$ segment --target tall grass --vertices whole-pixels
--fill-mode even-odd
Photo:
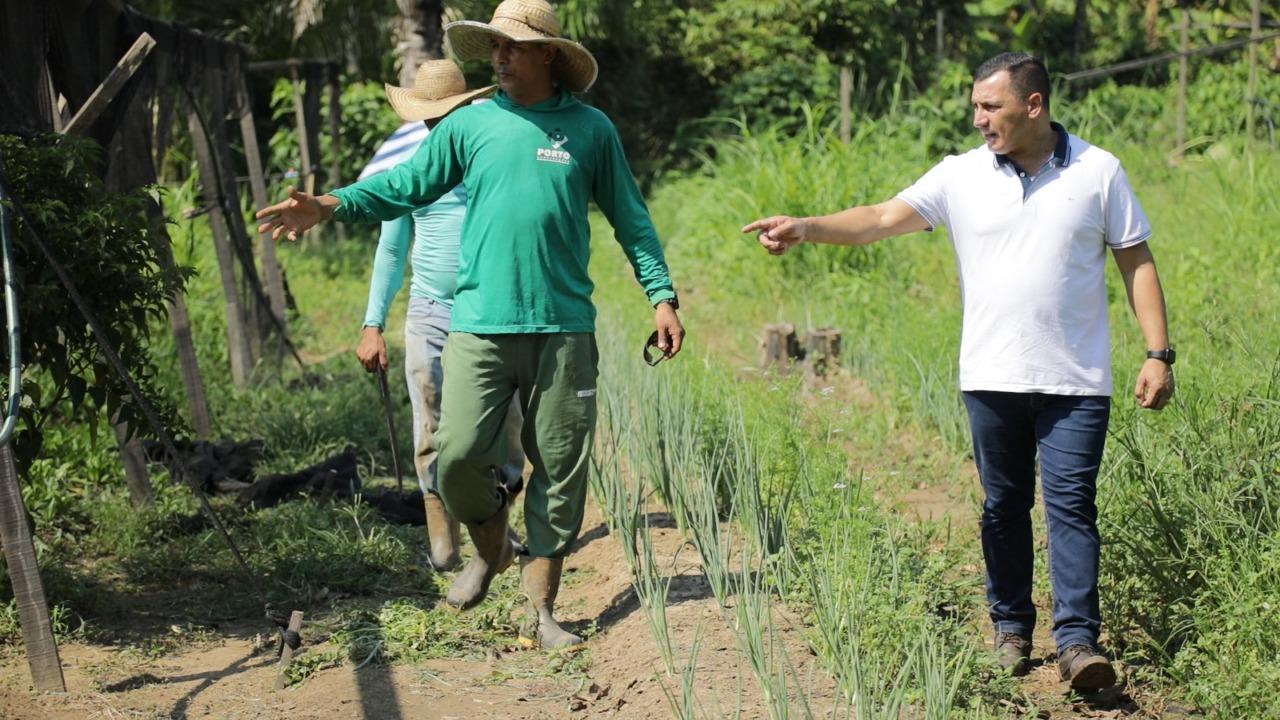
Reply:
[[[1103,93],[1062,113],[1087,139],[1120,155],[1155,228],[1152,244],[1167,292],[1180,391],[1173,404],[1160,414],[1135,409],[1129,394],[1146,348],[1115,272],[1109,274],[1117,394],[1101,489],[1104,541],[1102,592],[1108,641],[1134,663],[1139,677],[1155,675],[1177,696],[1215,718],[1280,716],[1274,689],[1280,664],[1279,554],[1280,483],[1280,244],[1275,243],[1274,220],[1280,216],[1280,156],[1266,147],[1231,135],[1230,125],[1215,125],[1186,159],[1171,164],[1171,149],[1146,142],[1126,118],[1125,93]],[[726,332],[741,343],[759,323],[783,320],[844,329],[847,368],[866,380],[909,423],[958,453],[966,452],[967,430],[954,379],[960,316],[952,250],[944,233],[893,239],[868,250],[802,246],[778,263],[736,231],[752,218],[772,214],[816,215],[890,197],[939,158],[892,123],[862,120],[845,148],[814,112],[799,125],[754,130],[720,143],[705,175],[665,187],[652,203],[678,273],[690,277],[692,308],[708,305],[705,320],[749,329]],[[934,679],[930,697],[948,694],[951,680],[969,676],[916,670],[918,661],[945,644],[895,640],[893,650],[871,647],[850,616],[882,628],[893,613],[877,616],[885,597],[895,597],[899,552],[891,528],[860,525],[862,516],[844,509],[816,531],[809,557],[797,549],[800,576],[810,580],[820,653],[847,669],[840,680],[864,717],[895,711],[900,683],[920,672]],[[1147,92],[1133,100],[1167,113],[1169,90]],[[1164,105],[1147,103],[1147,95],[1161,92]],[[899,421],[868,418],[877,427]],[[804,518],[822,517],[805,505]]]
[[[1272,689],[1280,678],[1280,615],[1273,600],[1280,595],[1280,486],[1280,327],[1277,323],[1279,252],[1267,225],[1280,212],[1280,164],[1275,154],[1238,153],[1239,143],[1213,151],[1173,173],[1154,170],[1156,203],[1147,207],[1161,233],[1158,258],[1167,272],[1175,332],[1187,361],[1178,365],[1179,397],[1159,417],[1127,409],[1116,429],[1105,488],[1111,499],[1103,514],[1114,543],[1105,556],[1104,579],[1114,590],[1104,594],[1117,637],[1137,653],[1155,660],[1162,671],[1213,718],[1264,717],[1280,714],[1280,703]]]
[[[868,495],[852,489],[844,453],[820,443],[828,425],[812,420],[801,378],[780,376],[744,384],[709,356],[686,356],[649,370],[630,351],[628,324],[609,317],[599,323],[604,398],[598,458],[606,458],[609,471],[596,473],[595,492],[612,516],[623,546],[639,546],[634,533],[639,532],[636,482],[664,501],[697,551],[705,577],[770,718],[847,717],[895,717],[907,707],[941,718],[957,709],[981,707],[981,700],[965,695],[982,665],[958,635],[962,625],[938,620],[933,609],[955,592],[934,547],[896,521]],[[809,647],[838,691],[834,704],[815,684],[815,676],[799,672],[799,658],[781,642],[779,602],[805,620]],[[626,549],[635,584],[653,628],[665,627],[657,609],[662,569],[645,561],[638,550]],[[673,691],[668,696],[679,717],[719,717],[693,705]],[[680,668],[687,688],[693,660],[677,658],[665,666]],[[603,306],[611,306],[616,284],[602,284]],[[860,533],[842,540],[838,533],[856,519]],[[859,633],[841,632],[851,620],[859,623]],[[859,583],[864,592],[851,591],[850,581]]]
[[[659,651],[665,674],[673,677],[679,669],[666,616],[666,600],[674,575],[678,552],[669,565],[659,565],[650,533],[650,505],[648,500],[653,491],[646,483],[637,481],[624,472],[621,448],[626,446],[631,433],[631,424],[607,396],[602,398],[601,413],[605,419],[602,423],[602,440],[592,458],[591,487],[597,499],[603,506],[610,533],[618,538],[633,579],[633,585]]]
[[[960,400],[944,390],[954,376],[952,359],[958,346],[959,293],[949,243],[942,232],[860,247],[800,246],[779,259],[767,256],[740,228],[752,220],[775,214],[803,216],[834,212],[858,204],[879,202],[892,197],[936,161],[934,136],[946,137],[948,126],[893,117],[858,121],[849,146],[839,142],[834,126],[818,111],[790,123],[741,133],[717,142],[705,176],[661,188],[653,202],[655,220],[664,231],[680,284],[696,294],[708,317],[729,317],[731,327],[754,329],[766,322],[790,321],[800,328],[830,326],[842,329],[843,364],[914,412],[913,419],[959,450],[968,440]]]

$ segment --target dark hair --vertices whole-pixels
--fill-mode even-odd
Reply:
[[[1002,71],[1009,71],[1011,80],[1011,87],[1020,100],[1026,100],[1032,93],[1041,93],[1045,107],[1049,109],[1050,93],[1050,78],[1046,67],[1040,59],[1029,54],[1014,52],[1005,52],[992,57],[979,66],[972,77],[975,83],[990,77]]]

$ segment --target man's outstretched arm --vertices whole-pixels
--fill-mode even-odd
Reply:
[[[775,216],[758,220],[742,228],[743,233],[756,231],[761,245],[772,254],[780,255],[801,242],[847,245],[866,245],[885,238],[930,229],[930,223],[906,201],[895,198],[877,205],[859,206],[826,216],[803,218]]]
[[[270,232],[274,240],[279,240],[281,235],[287,233],[288,239],[296,241],[300,234],[321,222],[333,219],[335,210],[339,204],[339,199],[329,194],[316,196],[290,187],[288,199],[260,210],[254,216],[261,221],[257,232],[264,234]]]

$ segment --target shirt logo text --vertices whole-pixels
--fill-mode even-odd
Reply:
[[[536,156],[538,161],[551,162],[568,165],[573,158],[567,150],[560,149],[570,140],[559,128],[556,128],[545,136],[551,143],[551,148],[538,148]]]

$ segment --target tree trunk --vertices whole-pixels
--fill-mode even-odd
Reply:
[[[1075,67],[1081,68],[1081,58],[1086,48],[1088,32],[1088,0],[1076,0],[1075,7],[1073,42],[1073,60]]]
[[[400,83],[401,87],[412,87],[418,66],[427,59],[442,59],[444,37],[442,20],[444,12],[444,0],[400,0],[404,15],[405,38],[402,48]]]
[[[809,330],[806,336],[805,347],[805,362],[807,374],[810,378],[832,376],[839,368],[839,361],[841,341],[841,332],[834,328],[819,328]]]

